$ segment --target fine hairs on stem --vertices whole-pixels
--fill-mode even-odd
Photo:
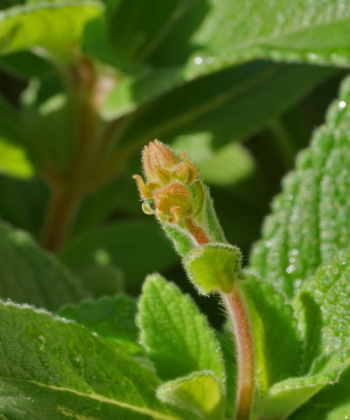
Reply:
[[[154,214],[167,233],[174,242],[175,247],[183,258],[183,264],[189,278],[193,282],[199,293],[206,295],[212,292],[218,292],[221,296],[224,306],[233,326],[233,335],[236,349],[237,375],[236,398],[234,420],[249,420],[251,416],[255,389],[255,367],[253,339],[249,317],[243,294],[240,288],[240,281],[245,278],[241,268],[241,253],[238,248],[228,244],[225,239],[215,213],[209,191],[203,184],[198,171],[183,152],[181,159],[168,146],[156,140],[144,148],[143,157],[143,163],[146,182],[140,175],[134,175],[143,203],[143,208],[146,214]]]

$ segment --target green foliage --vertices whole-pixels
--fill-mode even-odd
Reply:
[[[20,303],[24,303],[33,304],[40,308],[45,308],[53,311],[58,309],[62,304],[70,302],[76,302],[89,295],[79,283],[77,279],[53,256],[44,251],[37,246],[26,232],[12,228],[6,224],[0,221],[0,293],[3,298],[7,298]]]
[[[173,140],[176,136],[207,131],[213,132],[216,145],[223,145],[235,139],[239,139],[256,131],[270,119],[280,115],[311,88],[329,76],[333,72],[329,69],[308,66],[275,64],[263,61],[255,61],[218,72],[193,80],[169,92],[164,94],[136,110],[134,115],[135,123],[127,127],[120,138],[121,142],[130,143],[145,144],[151,139],[160,138],[164,141]],[[119,104],[115,111],[118,116],[123,108],[129,109],[131,103]],[[139,90],[136,85],[133,90],[136,102]],[[111,105],[108,101],[108,115],[113,115]]]
[[[29,2],[22,6],[16,6],[1,12],[0,49],[0,54],[7,54],[12,52],[30,48],[34,46],[39,46],[64,59],[71,59],[70,54],[67,47],[79,40],[85,23],[89,20],[99,15],[102,10],[100,2],[92,0],[85,0],[77,2],[73,0],[60,1],[52,0],[47,2],[41,1]]]
[[[148,273],[156,269],[161,270],[166,268],[177,262],[178,258],[172,249],[170,243],[164,236],[157,225],[146,220],[136,220],[134,221],[113,224],[85,232],[73,239],[61,252],[61,260],[73,270],[79,273],[83,269],[92,268],[98,266],[105,266],[114,265],[120,268],[124,273],[125,281],[130,289],[137,287]],[[138,255],[136,262],[135,255]]]
[[[189,296],[182,295],[176,286],[168,283],[160,275],[152,275],[146,279],[139,305],[138,323],[141,329],[141,342],[145,346],[147,353],[155,365],[158,375],[165,380],[171,380],[178,377],[187,375],[194,371],[211,370],[219,381],[221,389],[223,387],[224,373],[223,362],[218,343],[213,332],[208,325],[206,319],[198,311]]]
[[[241,254],[238,248],[224,244],[206,244],[189,251],[185,257],[183,263],[190,278],[199,293],[205,295],[213,291],[219,290],[229,294],[233,289],[235,282],[244,279],[241,266]]]
[[[334,96],[350,62],[350,6],[342,0],[309,1],[173,0],[3,0],[0,5],[0,299],[0,400],[0,419],[142,420],[337,420],[350,418],[350,300],[350,228],[350,148],[350,78],[344,80],[339,98],[329,109],[325,124],[314,133],[311,145],[297,157],[295,169],[288,174],[264,226],[262,240],[253,247],[249,269],[242,271],[246,253],[259,236],[258,229],[285,172],[292,169],[296,153],[307,146],[311,131],[323,122],[323,112]],[[156,222],[143,218],[132,175],[141,172],[139,157],[142,147],[157,137],[181,156],[183,149],[195,166],[158,145],[157,154],[144,151],[144,168],[149,182],[142,196],[147,214],[155,213],[179,255],[191,284],[186,285],[175,250]],[[157,273],[147,277],[139,298],[142,282],[150,272],[160,272],[179,283],[186,292],[217,293],[231,319],[220,332],[216,303],[206,297],[198,297],[199,312],[191,297]],[[242,396],[242,382],[251,392]]]
[[[59,310],[59,315],[64,318],[74,320],[102,336],[115,340],[119,346],[123,348],[130,353],[135,354],[140,353],[140,346],[137,344],[139,332],[135,320],[137,312],[136,300],[126,295],[119,294],[112,297],[105,296],[96,301],[90,300],[83,300],[77,305],[66,305]]]
[[[238,61],[247,60],[258,57],[267,57],[275,60],[292,61],[304,61],[316,63],[333,63],[340,66],[349,64],[349,39],[347,27],[350,17],[350,8],[340,0],[329,0],[325,2],[310,1],[306,3],[294,1],[284,0],[277,2],[266,3],[259,0],[244,3],[237,1],[228,4],[223,0],[208,2],[212,7],[211,12],[201,25],[198,31],[193,35],[192,40],[193,44],[203,46],[201,53],[196,52],[189,62],[189,72],[194,73],[212,71],[212,68],[220,68]],[[198,65],[194,59],[197,55],[203,60]]]
[[[314,273],[321,263],[331,261],[337,250],[348,246],[350,234],[347,221],[350,215],[350,203],[346,196],[349,190],[349,142],[347,137],[350,121],[347,107],[350,100],[350,83],[348,78],[343,84],[339,100],[333,104],[328,113],[326,125],[320,128],[314,135],[311,148],[300,154],[297,160],[296,169],[283,180],[283,193],[273,202],[274,213],[265,222],[262,241],[254,248],[252,255],[252,265],[259,273],[262,278],[272,282],[290,298],[298,292],[303,281]]]
[[[36,171],[36,167],[38,164],[38,159],[33,149],[28,142],[23,125],[14,111],[11,107],[4,99],[0,97],[0,171],[13,177],[26,178],[31,178]]]
[[[208,420],[214,420],[222,417],[222,397],[217,379],[210,371],[196,372],[186,377],[167,382],[159,387],[157,391],[157,395],[160,400],[170,405],[181,407],[190,411],[193,411],[200,418]]]
[[[65,321],[61,318],[56,318],[44,311],[37,311],[32,308],[0,303],[1,317],[0,338],[2,344],[0,354],[1,365],[0,396],[0,409],[7,418],[22,416],[24,412],[28,419],[34,419],[40,416],[49,416],[55,419],[61,419],[67,417],[87,416],[93,419],[106,419],[122,417],[136,419],[144,419],[150,416],[155,419],[172,420],[186,418],[176,414],[159,402],[155,396],[155,389],[160,383],[149,370],[141,367],[123,352],[114,350],[85,328],[75,323]]]
[[[262,413],[266,419],[287,418],[290,414],[316,394],[327,385],[335,383],[339,380],[341,374],[344,368],[344,358],[337,354],[326,357],[317,359],[307,376],[287,379],[274,385],[268,392],[263,401]]]
[[[250,313],[253,331],[255,338],[256,346],[255,346],[257,369],[257,377],[259,389],[262,396],[274,384],[284,379],[300,375],[303,353],[303,344],[300,333],[297,326],[297,322],[291,306],[287,305],[283,296],[274,290],[271,284],[260,280],[251,274],[247,272],[246,280],[242,285],[247,301]]]
[[[329,354],[335,351],[344,351],[350,347],[349,315],[349,301],[350,297],[349,292],[349,260],[350,256],[348,248],[338,252],[335,258],[329,263],[325,264],[316,272],[315,276],[308,279],[304,284],[299,294],[294,301],[308,346],[309,357],[311,358],[321,354]],[[318,309],[317,313],[314,308]]]
[[[292,420],[331,420],[346,419],[349,415],[350,408],[349,399],[350,368],[347,368],[337,383],[336,383],[331,386],[326,387],[301,408],[296,413],[289,418]]]

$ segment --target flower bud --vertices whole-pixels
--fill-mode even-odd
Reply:
[[[183,152],[182,159],[175,154],[170,148],[157,140],[144,147],[143,155],[143,164],[147,183],[146,184],[140,175],[134,175],[134,179],[136,179],[141,196],[143,200],[147,200],[147,204],[144,203],[143,208],[146,214],[151,214],[153,207],[153,210],[161,220],[170,223],[177,223],[184,219],[200,213],[204,204],[204,197],[203,188],[196,169]]]

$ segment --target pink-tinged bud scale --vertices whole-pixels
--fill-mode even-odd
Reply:
[[[144,200],[143,209],[146,214],[151,214],[156,213],[160,219],[169,223],[177,223],[199,213],[203,207],[204,201],[204,194],[198,194],[198,188],[202,189],[197,170],[183,151],[181,160],[170,148],[157,140],[144,147],[143,155],[143,164],[147,183],[146,184],[140,175],[134,175],[134,178],[137,182],[141,197]],[[194,185],[194,190],[189,186]]]

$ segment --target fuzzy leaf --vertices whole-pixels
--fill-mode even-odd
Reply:
[[[350,402],[349,398],[350,388],[350,367],[348,367],[341,377],[339,382],[326,387],[322,390],[307,403],[292,415],[289,419],[294,420],[346,420],[350,418]]]
[[[285,299],[282,295],[274,290],[271,284],[259,280],[247,272],[245,281],[240,284],[246,298],[251,319],[255,344],[257,377],[260,394],[264,395],[271,386],[276,383],[290,377],[297,376],[301,373],[301,368],[303,353],[303,345],[297,323],[291,306],[286,304]]]
[[[192,411],[201,419],[206,420],[217,420],[222,418],[222,397],[217,379],[210,371],[203,371],[201,372],[195,372],[185,377],[164,383],[157,389],[157,395],[160,400],[172,406],[179,407]]]
[[[67,47],[71,47],[73,43],[79,41],[84,26],[87,21],[101,14],[102,10],[101,3],[96,0],[64,0],[62,1],[52,0],[50,1],[44,1],[28,2],[28,4],[13,7],[0,12],[1,27],[0,32],[0,54],[7,54],[12,52],[39,46],[49,50],[64,59],[70,54]]]
[[[191,44],[202,46],[202,50],[196,51],[188,61],[188,70],[191,75],[200,73],[204,73],[245,60],[262,57],[278,60],[334,64],[341,66],[347,66],[350,62],[350,39],[348,31],[348,27],[350,20],[350,5],[342,0],[310,1],[306,2],[300,1],[281,0],[277,2],[267,2],[263,0],[254,0],[247,2],[236,0],[228,2],[224,0],[209,0],[209,11],[191,38]]]
[[[320,354],[329,354],[335,351],[350,349],[350,285],[349,281],[350,275],[350,249],[339,251],[334,259],[329,263],[322,265],[315,275],[306,281],[303,286],[299,295],[295,298],[294,305],[298,311],[298,315],[305,335],[309,359]]]
[[[76,323],[65,321],[44,311],[38,311],[26,306],[20,308],[16,305],[0,303],[1,324],[0,329],[0,409],[6,418],[20,418],[24,416],[29,420],[40,418],[48,418],[59,420],[69,417],[93,420],[110,420],[110,418],[175,420],[186,419],[184,413],[179,414],[160,403],[155,394],[159,381],[150,370],[141,367],[123,352],[106,345],[88,330]]]
[[[112,297],[105,296],[96,301],[90,300],[85,300],[76,305],[66,305],[59,310],[59,316],[76,321],[102,336],[115,340],[122,347],[130,353],[139,353],[141,349],[137,343],[138,339],[139,331],[135,322],[137,311],[136,300],[126,295],[119,294]]]
[[[8,225],[0,221],[0,296],[3,298],[9,298],[19,303],[29,303],[52,310],[56,310],[65,303],[72,302],[76,302],[89,295],[80,285],[73,275],[53,256],[40,249],[33,241],[28,234],[23,231],[13,229]]]
[[[281,419],[285,419],[293,412],[328,384],[336,383],[345,367],[343,355],[335,354],[316,360],[313,367],[307,376],[287,379],[274,385],[264,397],[262,411],[264,419],[268,420]]]
[[[183,263],[190,279],[199,293],[205,295],[215,290],[219,290],[229,294],[233,289],[235,282],[244,278],[241,266],[241,253],[239,249],[230,245],[224,244],[208,244],[196,247],[189,252],[183,259]]]
[[[321,263],[330,261],[338,250],[348,246],[350,239],[350,227],[348,221],[350,217],[350,201],[348,197],[350,193],[350,143],[348,139],[348,133],[350,126],[350,78],[343,83],[339,99],[329,110],[326,124],[315,133],[310,149],[303,152],[298,157],[295,170],[286,177],[283,183],[283,192],[274,200],[273,213],[265,222],[262,241],[255,246],[252,255],[251,263],[262,278],[273,283],[281,291],[291,298],[298,292],[303,281],[315,273]]]
[[[199,313],[189,296],[181,294],[178,288],[155,273],[146,279],[139,305],[138,323],[141,330],[141,342],[145,347],[149,357],[154,362],[158,375],[165,380],[170,380],[187,375],[195,371],[206,370],[211,370],[219,381],[221,388],[224,377],[224,367],[219,345],[204,316]]]

